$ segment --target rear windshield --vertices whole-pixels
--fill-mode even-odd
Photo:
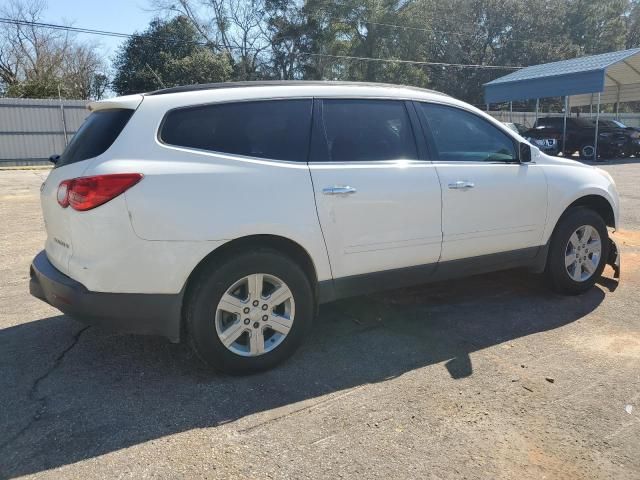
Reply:
[[[112,109],[108,110],[101,110],[90,114],[67,146],[57,163],[56,167],[67,165],[98,156],[105,152],[113,143],[120,133],[134,112],[134,110],[126,109]]]

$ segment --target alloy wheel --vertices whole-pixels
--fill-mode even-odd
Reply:
[[[600,235],[596,229],[588,225],[583,225],[576,229],[570,237],[565,250],[565,268],[570,278],[577,282],[583,282],[591,278],[599,266],[601,259],[602,246]]]
[[[262,355],[275,349],[282,343],[291,330],[295,315],[295,300],[289,287],[277,276],[261,273],[255,273],[244,277],[235,282],[226,290],[215,311],[215,324],[217,336],[227,349],[238,355],[252,357]]]

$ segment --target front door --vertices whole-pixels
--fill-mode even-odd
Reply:
[[[546,220],[547,208],[547,184],[542,168],[534,163],[518,163],[517,141],[488,120],[475,113],[463,109],[445,105],[417,102],[416,105],[431,146],[431,153],[442,185],[443,219],[443,241],[441,261],[453,260],[503,252],[521,251],[525,255],[532,253],[526,249],[540,245]]]

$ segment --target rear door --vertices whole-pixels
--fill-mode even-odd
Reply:
[[[420,159],[410,115],[415,116],[410,103],[397,100],[363,99],[323,99],[316,102],[310,166],[319,218],[326,241],[334,278],[420,265],[435,264],[439,259],[441,240],[441,210],[440,187],[434,165]]]
[[[461,259],[503,252],[519,251],[525,256],[531,254],[526,249],[540,245],[546,220],[547,208],[547,184],[542,168],[534,163],[518,163],[517,141],[488,120],[473,112],[456,107],[434,103],[416,102],[416,106],[431,147],[431,154],[441,182],[443,207],[442,216],[443,240],[441,261]]]

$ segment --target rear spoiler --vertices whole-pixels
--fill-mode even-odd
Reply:
[[[136,95],[131,95],[112,98],[89,103],[87,108],[92,112],[109,109],[128,109],[135,110],[139,106],[143,99],[143,95],[135,94]]]

